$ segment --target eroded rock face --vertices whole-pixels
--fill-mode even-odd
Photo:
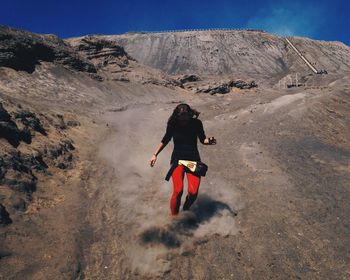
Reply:
[[[0,156],[0,185],[5,188],[0,197],[0,202],[11,211],[25,211],[31,202],[33,193],[37,190],[39,178],[48,176],[52,176],[52,168],[57,168],[57,170],[63,170],[72,168],[74,163],[73,156],[73,152],[75,148],[72,140],[61,131],[69,129],[70,126],[78,126],[79,122],[71,119],[72,124],[65,120],[63,115],[58,114],[50,116],[41,113],[39,114],[27,109],[20,107],[7,107],[0,103],[0,143],[1,147]],[[9,222],[3,207],[2,211],[3,223]]]
[[[182,87],[182,83],[178,80],[158,70],[146,66],[139,63],[125,51],[123,47],[115,41],[101,36],[90,35],[79,38],[68,39],[65,41],[73,47],[82,57],[94,64],[98,71],[99,81],[107,80],[127,83],[132,82],[143,84],[149,84],[168,87],[171,88],[178,87]]]
[[[91,36],[86,36],[88,37],[83,38],[80,42],[76,47],[78,51],[82,51],[86,52],[87,56],[91,59],[95,58],[112,56],[115,57],[126,57],[130,58],[122,47],[116,43],[111,41],[109,41],[95,37]]]
[[[31,73],[35,71],[35,66],[41,62],[39,61],[55,62],[76,70],[85,72],[96,73],[94,65],[84,60],[75,53],[64,41],[53,35],[40,35],[19,30],[3,26],[0,26],[0,66],[8,67],[17,70],[25,71]]]
[[[74,49],[76,50],[84,56],[90,61],[98,68],[102,68],[111,65],[123,68],[127,67],[129,64],[129,60],[135,60],[125,52],[124,48],[117,44],[116,42],[107,40],[93,36],[87,36],[74,45]]]

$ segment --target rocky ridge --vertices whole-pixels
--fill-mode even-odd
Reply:
[[[40,35],[4,26],[0,26],[0,66],[14,68],[12,69],[25,71],[31,73],[35,71],[35,66],[41,63],[39,61],[44,61],[58,63],[79,71],[91,73],[96,73],[96,69],[93,64],[81,58],[61,39],[53,35]]]

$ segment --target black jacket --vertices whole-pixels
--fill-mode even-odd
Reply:
[[[197,146],[197,137],[203,143],[206,137],[201,120],[192,118],[188,122],[188,123],[182,126],[180,124],[174,125],[168,124],[166,130],[165,134],[161,141],[166,146],[173,137],[174,149],[172,153],[170,162],[173,166],[169,171],[167,176],[169,179],[169,172],[172,173],[172,171],[177,164],[174,165],[173,163],[180,159],[182,160],[201,161],[201,160]]]

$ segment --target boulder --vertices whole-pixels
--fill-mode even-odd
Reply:
[[[185,75],[184,75],[177,80],[179,80],[181,84],[185,84],[186,83],[200,81],[201,79],[198,75],[192,74],[187,74]]]
[[[206,89],[203,90],[204,93],[210,93],[212,95],[217,93],[222,94],[230,92],[231,88],[226,84],[220,84],[222,85],[218,85],[210,86]]]
[[[6,209],[1,203],[0,206],[0,225],[7,225],[12,223],[12,221],[9,215],[9,214]]]
[[[19,152],[12,152],[14,153],[4,155],[0,157],[0,184],[8,187],[16,191],[28,194],[30,194],[36,190],[37,180],[32,171],[33,167],[39,171],[45,171],[48,165],[44,165],[42,162],[38,161],[34,155],[23,155]]]
[[[7,185],[9,188],[15,191],[27,194],[31,194],[36,191],[37,185],[37,179],[31,174],[29,174],[17,171],[7,172],[5,179],[2,180],[3,184]]]
[[[15,210],[22,211],[26,211],[27,209],[27,204],[25,200],[20,197],[16,196],[12,196],[10,200],[11,200],[12,206]]]
[[[20,112],[16,112],[14,115],[15,118],[20,120],[26,127],[29,127],[38,132],[46,136],[47,134],[39,119],[34,113],[27,111],[18,111]]]
[[[242,89],[248,89],[253,88],[258,86],[255,82],[255,81],[246,82],[242,80],[231,80],[228,84],[231,88],[234,87]]]
[[[10,121],[11,117],[11,116],[6,110],[3,106],[1,102],[0,104],[0,121],[2,121],[6,122]]]
[[[18,147],[20,143],[20,141],[24,141],[25,143],[30,144],[32,139],[31,140],[31,135],[29,131],[26,129],[20,130],[14,122],[10,121],[6,122],[2,121],[0,121],[0,138],[4,138],[5,139],[14,147]]]
[[[257,87],[257,85],[254,81],[246,82],[242,80],[231,80],[227,81],[223,80],[225,81],[219,81],[212,84],[201,86],[199,86],[193,90],[196,92],[200,92],[212,94],[224,94],[230,92],[232,88],[248,89],[252,88]]]

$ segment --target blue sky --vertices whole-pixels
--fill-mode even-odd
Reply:
[[[84,0],[30,0],[2,0],[0,14],[0,24],[21,28],[39,33],[52,33],[64,38],[88,34],[120,34],[129,31],[205,28],[254,28],[261,29],[281,35],[293,35],[304,36],[324,40],[338,40],[350,45],[350,22],[349,18],[350,6],[350,1],[340,0],[326,1],[318,0],[303,1],[299,0],[291,1],[278,1],[274,0],[262,1],[239,0],[235,1],[224,0],[202,1],[197,0],[193,1],[179,0],[168,1],[150,0],[146,1],[126,0],[121,1],[103,0],[96,1]]]

